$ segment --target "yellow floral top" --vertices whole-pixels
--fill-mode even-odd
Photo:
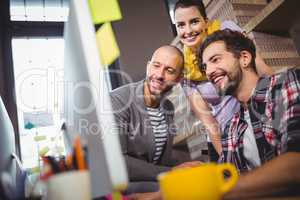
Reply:
[[[184,51],[183,49],[184,55],[184,60],[185,58],[184,67],[185,71],[184,73],[184,77],[189,80],[196,81],[200,81],[207,80],[207,78],[205,74],[199,70],[199,62],[197,56],[198,55],[194,52],[193,52],[191,48],[184,46]],[[221,26],[221,22],[218,20],[214,20],[210,22],[209,21],[208,26],[205,34],[205,38],[208,34],[209,35],[218,30],[220,30]]]

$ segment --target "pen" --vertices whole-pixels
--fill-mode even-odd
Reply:
[[[85,160],[84,155],[84,154],[83,150],[81,146],[80,138],[79,136],[75,138],[74,145],[75,146],[74,149],[75,156],[76,160],[77,168],[80,170],[85,170],[86,168]]]
[[[66,158],[66,166],[67,170],[72,170],[73,168],[73,158],[72,154],[68,154]]]

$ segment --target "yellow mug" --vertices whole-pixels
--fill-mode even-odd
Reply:
[[[232,164],[227,163],[223,164],[204,164],[198,167],[177,169],[162,174],[158,176],[161,192],[164,200],[218,200],[235,185],[238,179],[238,174],[236,168]],[[230,177],[226,179],[224,177],[224,172],[230,172]]]

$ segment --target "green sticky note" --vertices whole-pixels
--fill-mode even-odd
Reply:
[[[36,142],[45,140],[48,138],[44,135],[39,135],[41,136],[36,136],[34,137],[34,141],[36,141]]]
[[[92,16],[93,22],[96,24],[118,20],[119,20],[122,18],[120,8],[117,0],[88,0]]]
[[[97,45],[99,50],[101,61],[103,65],[108,66],[114,62],[120,55],[120,51],[116,41],[115,36],[110,23],[106,23],[102,25],[96,33]]]

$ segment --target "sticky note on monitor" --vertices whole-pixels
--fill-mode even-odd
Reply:
[[[108,66],[114,62],[120,55],[120,51],[116,41],[114,33],[110,23],[105,23],[100,27],[96,33],[97,44],[100,54],[101,61],[103,65]]]
[[[94,23],[97,24],[118,20],[120,20],[122,17],[119,5],[117,0],[89,0],[89,4],[93,20]]]

